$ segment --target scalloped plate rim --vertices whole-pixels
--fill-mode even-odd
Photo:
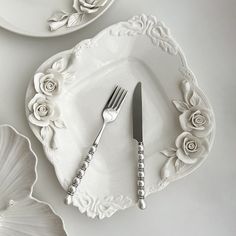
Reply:
[[[179,43],[175,41],[175,44],[178,46],[179,56],[182,63],[191,73],[193,77],[195,84],[196,88],[198,89],[201,94],[203,99],[207,104],[211,110],[213,114],[213,130],[210,137],[211,140],[209,148],[211,151],[212,145],[213,147],[216,132],[215,117],[214,111],[209,99],[200,87],[199,88],[198,82],[194,74],[190,68],[187,61],[185,54],[182,49],[179,45]],[[60,52],[55,54],[44,61],[38,68],[35,72],[36,73],[40,71],[40,69],[45,67],[45,65],[48,65],[50,60],[51,61],[58,59],[59,55],[61,56],[72,52],[75,47],[78,47],[89,41],[95,40],[114,27],[120,24],[125,23],[128,21],[126,20],[111,25],[107,27],[99,32],[93,37],[85,39],[76,44],[73,48],[66,50]],[[192,173],[197,169],[204,163],[208,156],[199,161],[198,164],[191,168],[191,171],[176,179],[177,180],[181,179],[186,176]],[[56,175],[58,179],[61,179],[59,172],[58,174],[59,171],[54,164],[52,158],[50,158],[50,156],[47,152],[46,147],[42,144],[44,150],[49,161],[53,164]],[[147,193],[147,196],[155,192],[162,190],[163,189],[158,189],[158,186],[156,186],[156,189]],[[132,201],[132,204],[123,209],[125,209],[135,205],[136,203]],[[28,114],[28,112],[27,103],[25,103],[26,114]],[[34,132],[35,136],[40,140],[40,138],[38,134]],[[86,209],[86,214],[90,217],[95,218],[95,215],[94,217],[89,215],[89,214]],[[171,35],[171,37],[174,41],[175,39],[176,38]],[[27,92],[28,92],[30,85],[29,83],[27,90]],[[139,14],[137,15],[133,15],[136,16],[140,16],[143,14]],[[28,98],[26,92],[26,97],[25,102]],[[29,123],[31,129],[33,125]],[[148,14],[147,14],[146,16],[153,16]],[[133,17],[129,18],[127,19],[129,20],[133,18]],[[64,188],[61,182],[62,187]]]
[[[16,128],[11,125],[7,124],[1,124],[0,127],[0,131],[2,128],[6,128],[11,130],[18,136],[25,140],[29,149],[29,151],[34,155],[32,155],[34,159],[34,177],[35,177],[34,181],[31,186],[30,191],[30,192],[24,199],[28,198],[44,205],[48,207],[57,218],[61,221],[62,227],[62,228],[67,235],[63,219],[58,215],[50,204],[44,201],[40,200],[33,196],[34,185],[35,185],[38,179],[38,175],[37,170],[38,159],[34,151],[33,151],[30,139],[26,136],[18,131]]]
[[[72,27],[70,28],[63,28],[57,31],[53,32],[52,32],[48,30],[48,33],[39,34],[30,32],[26,31],[28,30],[21,29],[13,25],[6,20],[0,16],[0,27],[1,27],[6,30],[13,33],[25,36],[27,36],[35,38],[50,38],[57,37],[69,34],[84,28],[95,21],[107,11],[116,0],[107,0],[109,1],[103,9],[94,17],[92,19],[81,25]],[[45,19],[45,26],[47,23],[47,19]]]

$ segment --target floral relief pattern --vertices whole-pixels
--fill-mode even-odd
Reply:
[[[106,217],[110,217],[116,212],[119,210],[129,208],[132,204],[132,200],[128,197],[121,195],[115,197],[113,196],[108,196],[101,200],[97,198],[95,198],[89,194],[85,192],[77,192],[75,197],[73,199],[73,205],[79,208],[79,210],[83,213],[87,212],[86,213],[89,217],[94,218],[98,215],[99,219],[103,219]]]
[[[64,122],[61,118],[61,113],[59,108],[56,103],[56,98],[62,94],[63,86],[64,82],[69,82],[74,78],[73,73],[68,71],[68,66],[69,62],[64,58],[62,58],[52,64],[51,68],[47,69],[45,73],[39,72],[34,75],[34,88],[36,92],[33,98],[29,101],[28,105],[28,109],[30,113],[28,119],[31,124],[36,126],[40,128],[40,136],[44,142],[47,138],[50,148],[57,149],[56,138],[56,129],[62,129],[67,127]]]
[[[181,90],[183,95],[184,101],[178,100],[173,100],[173,104],[180,113],[179,119],[180,125],[183,131],[175,140],[175,146],[164,150],[161,153],[168,158],[161,171],[162,185],[168,184],[168,179],[173,178],[182,170],[182,168],[188,165],[192,165],[196,163],[200,160],[206,157],[209,152],[209,142],[208,138],[213,129],[213,114],[206,106],[203,102],[201,98],[195,90],[195,85],[190,83],[186,78],[181,84]]]
[[[181,61],[179,70],[183,80],[180,87],[184,99],[172,101],[179,113],[178,119],[181,131],[174,140],[173,145],[160,152],[166,157],[165,162],[161,169],[161,181],[158,186],[156,182],[152,186],[147,186],[146,195],[161,190],[171,182],[191,173],[207,155],[211,146],[214,134],[214,114],[207,100],[203,97],[201,92],[198,88],[197,81],[188,66],[184,55],[178,45],[172,37],[169,31],[162,22],[158,21],[154,16],[139,15],[134,17],[128,21],[119,23],[105,30],[103,36],[128,37],[136,36],[141,37],[148,37],[144,40],[150,41],[155,47],[159,47],[171,56],[176,56]],[[57,148],[55,135],[58,129],[65,129],[66,125],[61,117],[60,110],[57,104],[57,98],[63,94],[63,89],[65,82],[73,78],[73,73],[68,72],[66,59],[60,59],[44,72],[37,73],[34,78],[34,89],[36,94],[28,104],[28,110],[30,111],[29,120],[31,124],[40,128],[40,135],[42,143],[53,148]],[[93,218],[97,216],[101,219],[105,217],[109,217],[119,210],[127,208],[135,204],[135,200],[127,195],[115,196],[111,195],[100,198],[94,194],[88,194],[85,189],[85,192],[79,192],[73,199],[73,205],[77,207],[82,213],[86,212],[88,216]],[[73,48],[72,53],[76,58],[80,57],[82,50],[96,45],[99,40],[104,39],[100,35],[90,39],[84,40]],[[51,158],[53,154],[46,149],[47,156]],[[61,20],[65,20],[65,26],[69,20],[63,16]],[[82,1],[73,1],[77,3]],[[53,163],[56,168],[57,166]]]
[[[69,28],[75,26],[77,26],[82,22],[85,15],[92,14],[96,13],[101,7],[105,6],[108,0],[74,0],[73,3],[73,12],[69,13],[63,12],[65,11],[60,11],[55,13],[48,19],[50,32],[51,31],[53,31],[57,30],[62,27],[65,26]]]
[[[142,15],[136,16],[126,22],[122,22],[122,27],[120,27],[118,31],[117,28],[113,28],[110,32],[114,35],[121,36],[128,36],[145,35],[149,37],[154,45],[158,46],[164,51],[169,53],[173,55],[177,54],[179,49],[176,43],[171,37],[170,33],[168,29],[164,24],[163,22],[157,20],[157,18],[153,16],[147,16],[143,14]]]

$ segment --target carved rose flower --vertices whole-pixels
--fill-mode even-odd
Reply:
[[[36,94],[31,100],[28,105],[28,107],[31,113],[28,118],[31,123],[37,126],[44,127],[50,125],[50,122],[53,121],[57,121],[59,117],[60,113],[59,110],[52,101],[48,100],[43,94]]]
[[[187,164],[192,164],[196,162],[199,158],[203,158],[209,151],[209,146],[207,141],[206,140],[206,139],[201,138],[201,139],[195,136],[188,132],[184,132],[178,136],[176,140],[176,148],[177,146],[176,156],[183,162]]]
[[[42,93],[48,96],[55,96],[60,94],[61,92],[61,88],[63,81],[61,74],[55,71],[51,70],[47,74],[41,73],[39,73],[35,74],[34,79],[34,86],[37,93]]]
[[[74,0],[74,2],[73,7],[78,11],[76,12],[81,12],[89,14],[94,13],[98,11],[98,9],[106,4],[107,0]]]
[[[211,131],[213,127],[212,116],[210,111],[206,109],[202,109],[197,107],[193,107],[181,114],[179,118],[181,127],[185,131],[192,132],[195,136],[199,137],[203,137],[208,135]]]

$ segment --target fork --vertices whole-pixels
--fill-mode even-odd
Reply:
[[[65,200],[65,204],[70,205],[72,202],[72,198],[76,191],[80,183],[87,170],[92,159],[96,151],[101,138],[106,126],[110,123],[114,121],[117,117],[127,94],[126,90],[118,86],[116,86],[109,98],[103,109],[102,113],[103,123],[102,127],[99,132],[94,141],[87,155],[83,161],[80,167],[77,171],[76,175],[72,181],[71,185],[68,187],[67,194]]]

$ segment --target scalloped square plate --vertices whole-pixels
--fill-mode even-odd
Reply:
[[[72,49],[58,54],[49,59],[41,65],[30,82],[26,95],[26,112],[30,126],[36,136],[42,143],[46,154],[49,160],[54,166],[59,181],[64,189],[68,187],[81,161],[97,132],[102,122],[101,111],[108,96],[116,84],[128,89],[128,95],[117,121],[107,127],[97,152],[78,190],[73,198],[73,205],[77,207],[91,217],[97,216],[101,219],[112,215],[118,210],[127,208],[136,204],[136,152],[134,142],[132,138],[132,122],[131,109],[133,89],[138,81],[142,81],[143,86],[144,128],[144,136],[146,159],[146,195],[159,191],[172,182],[189,174],[201,165],[206,158],[210,150],[214,139],[215,123],[214,116],[210,103],[198,85],[196,79],[187,64],[184,54],[164,24],[152,16],[141,15],[134,17],[128,21],[119,23],[111,26],[101,32],[93,38],[81,42]]]

